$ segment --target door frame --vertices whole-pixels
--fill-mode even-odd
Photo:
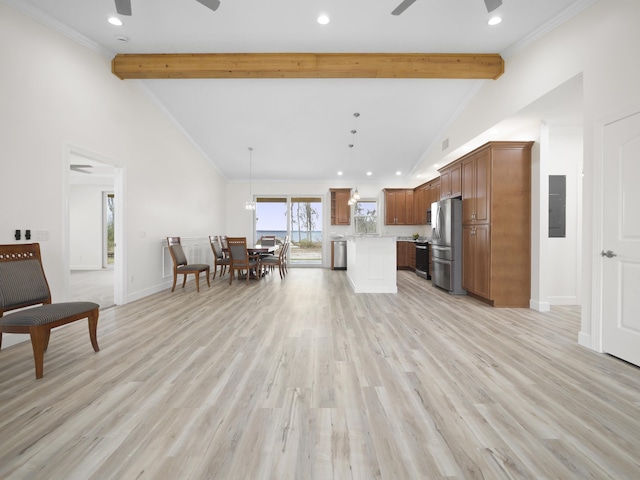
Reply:
[[[636,104],[599,119],[594,122],[592,186],[592,210],[590,218],[591,224],[590,240],[591,248],[583,248],[583,256],[585,267],[582,273],[587,273],[590,267],[591,275],[585,277],[590,279],[589,289],[591,293],[590,304],[584,303],[582,311],[581,322],[582,326],[578,343],[603,354],[603,296],[604,272],[603,257],[599,254],[604,248],[604,230],[603,226],[604,214],[604,199],[605,195],[604,182],[605,160],[604,156],[605,140],[605,131],[607,126],[632,115],[640,113],[640,104]],[[589,220],[585,214],[586,209],[583,208],[583,220]],[[583,233],[587,231],[589,227],[588,223],[584,227]]]
[[[115,242],[118,247],[118,253],[115,257],[113,272],[114,278],[114,303],[119,306],[125,303],[126,254],[125,229],[125,188],[126,168],[124,164],[110,157],[70,144],[64,144],[63,160],[62,164],[64,168],[63,185],[64,218],[63,239],[64,250],[63,255],[64,268],[66,273],[63,281],[65,298],[70,299],[70,203],[69,199],[70,179],[70,166],[72,162],[72,155],[79,155],[94,161],[108,165],[114,168],[113,194],[120,200],[115,205]]]
[[[113,196],[115,202],[115,195],[113,191],[102,191],[102,213],[103,217],[102,226],[102,262],[103,268],[107,269],[111,268],[108,262],[108,217],[107,213],[108,197]],[[115,215],[114,217],[114,233],[115,231]],[[114,244],[115,242],[115,235],[114,237]],[[115,262],[115,256],[114,259]]]

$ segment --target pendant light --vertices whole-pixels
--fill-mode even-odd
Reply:
[[[252,190],[252,156],[253,148],[248,146],[249,154],[249,184],[250,196],[249,194],[250,201],[245,202],[245,210],[256,210],[256,203],[253,199]]]

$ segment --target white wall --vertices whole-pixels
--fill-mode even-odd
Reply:
[[[169,235],[199,236],[222,230],[226,223],[226,182],[136,81],[122,81],[112,75],[110,60],[0,3],[0,55],[2,59],[0,129],[2,187],[0,191],[0,243],[14,243],[13,230],[27,228],[47,234],[49,239],[41,242],[44,265],[55,302],[68,299],[69,260],[68,255],[68,149],[77,148],[118,163],[124,172],[124,242],[122,249],[125,271],[125,300],[129,301],[166,288],[166,281],[162,274],[162,252],[161,239]]]
[[[582,231],[581,227],[582,179],[583,137],[582,130],[569,129],[560,127],[556,128],[551,126],[549,138],[550,148],[550,161],[548,169],[548,175],[566,175],[566,238],[550,238],[546,235],[547,249],[547,261],[551,267],[547,271],[546,281],[548,285],[548,300],[551,305],[579,305],[581,300],[581,239]]]
[[[103,191],[112,191],[113,187],[108,186],[80,185],[69,185],[69,254],[71,270],[94,270],[102,268],[103,240]]]

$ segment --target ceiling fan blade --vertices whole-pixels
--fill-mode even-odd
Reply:
[[[115,0],[116,8],[116,10],[118,14],[127,16],[131,16],[132,12],[131,7],[131,0]]]
[[[490,13],[502,5],[502,0],[484,0],[488,13]]]
[[[215,12],[220,5],[220,0],[196,0],[200,3]]]
[[[407,8],[413,4],[416,0],[404,0],[390,13],[393,15],[397,16],[403,13]]]
[[[93,168],[93,165],[73,164],[70,165],[70,170],[73,171],[87,174],[91,174],[91,171],[85,170],[88,168]]]

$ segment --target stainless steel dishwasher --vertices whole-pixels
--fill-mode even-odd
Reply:
[[[338,241],[333,241],[333,251],[332,268],[335,270],[347,270],[347,244],[346,240],[340,240]]]

